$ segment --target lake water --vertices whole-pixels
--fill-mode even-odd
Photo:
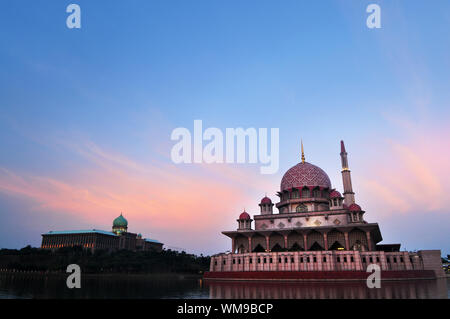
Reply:
[[[322,299],[335,298],[356,299],[360,298],[405,299],[450,298],[450,279],[383,282],[381,289],[368,289],[364,282],[328,283],[323,282],[311,283],[301,283],[207,282],[201,279],[192,277],[174,276],[117,275],[113,276],[103,275],[88,275],[82,276],[81,289],[68,289],[66,285],[66,275],[48,275],[17,273],[15,274],[0,274],[0,298],[37,298],[41,299],[58,298],[108,298],[131,298],[135,299],[160,298],[181,298],[185,299],[198,298],[247,298],[251,299],[256,298],[281,298],[285,299],[292,298]]]

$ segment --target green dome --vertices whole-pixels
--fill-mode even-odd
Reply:
[[[114,219],[113,223],[113,227],[127,227],[128,223],[126,219],[122,216],[122,212],[121,215],[115,219]]]

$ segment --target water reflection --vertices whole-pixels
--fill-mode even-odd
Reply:
[[[398,281],[394,282],[382,282],[380,289],[369,289],[364,282],[347,282],[331,283],[327,282],[289,283],[273,283],[269,282],[265,283],[249,282],[216,282],[210,281],[205,284],[209,287],[210,298],[247,299],[357,299],[405,299],[448,298],[448,280],[444,279],[437,280]]]
[[[10,275],[0,275],[0,298],[26,298],[49,299],[59,298],[70,299],[125,299],[149,299],[172,298],[208,298],[208,294],[204,287],[199,284],[199,279],[195,277],[187,277],[175,275],[92,275],[82,276],[81,289],[68,289],[66,285],[67,275],[63,274],[59,275],[18,274]]]
[[[267,283],[245,282],[224,282],[204,281],[195,277],[186,277],[175,275],[88,275],[82,276],[81,289],[68,289],[66,285],[67,274],[51,275],[18,273],[20,274],[0,274],[0,298],[33,298],[44,299],[63,298],[68,299],[77,298],[104,298],[109,299],[124,298],[141,299],[180,298],[184,299],[197,298],[211,298],[250,299],[257,298],[308,299],[347,298],[351,299],[366,298],[448,298],[450,279],[410,281],[382,282],[381,289],[368,289],[364,282],[328,283],[323,282],[309,283]]]

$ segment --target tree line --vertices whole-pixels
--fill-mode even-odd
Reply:
[[[133,273],[138,274],[161,273],[173,273],[200,274],[209,269],[210,257],[201,255],[199,256],[171,250],[164,250],[160,252],[152,251],[141,251],[135,252],[127,250],[120,250],[110,252],[106,250],[96,250],[93,252],[82,247],[64,247],[53,251],[44,249],[28,246],[19,250],[13,249],[0,249],[0,269],[4,271],[6,270],[27,271],[52,272],[65,272],[68,264],[76,264],[80,266],[84,273]]]

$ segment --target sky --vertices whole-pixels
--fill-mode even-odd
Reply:
[[[220,232],[237,229],[236,217],[245,209],[252,215],[259,212],[258,202],[266,193],[274,202],[284,172],[300,161],[300,139],[304,144],[306,159],[328,172],[334,188],[342,191],[339,155],[341,138],[346,143],[356,201],[366,211],[365,220],[379,223],[384,243],[401,243],[406,250],[441,249],[443,255],[450,254],[450,126],[450,36],[450,3],[446,0],[425,1],[413,0],[379,1],[211,0],[179,1],[134,0],[130,1],[43,0],[39,1],[5,0],[0,6],[0,248],[17,248],[40,245],[41,234],[53,230],[84,229],[110,229],[113,219],[123,212],[129,223],[129,230],[196,254],[214,254],[230,249],[230,240]],[[171,132],[178,127],[192,128],[196,119],[202,120],[204,128],[280,128],[280,168],[274,175],[261,175],[258,164],[174,164],[171,159]],[[366,7],[373,2],[381,7],[381,29],[368,29]],[[81,29],[68,29],[66,8],[72,2],[81,7]]]

